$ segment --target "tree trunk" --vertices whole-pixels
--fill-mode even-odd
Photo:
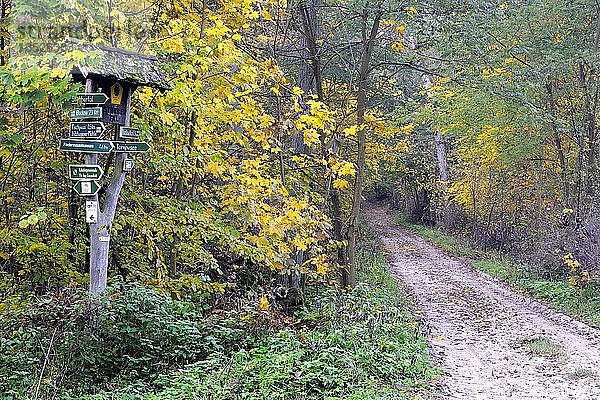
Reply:
[[[442,224],[445,229],[451,229],[455,226],[456,211],[452,204],[448,198],[448,189],[450,177],[449,169],[447,159],[447,145],[444,137],[440,131],[436,129],[434,136],[434,142],[438,167],[439,175],[441,183],[442,199],[441,220]]]
[[[306,0],[299,5],[299,12],[301,20],[301,35],[300,39],[301,51],[301,61],[298,79],[298,86],[302,89],[305,94],[312,94],[317,95],[320,100],[323,96],[322,87],[322,81],[320,61],[320,51],[318,41],[321,36],[321,25],[317,8],[319,7],[321,0]]]
[[[554,98],[553,87],[552,81],[546,85],[546,90],[548,94],[548,105],[550,109],[551,123],[551,128],[553,135],[554,145],[558,158],[562,183],[562,202],[564,207],[567,208],[570,202],[570,187],[568,179],[566,158],[563,150],[561,137],[556,122],[556,106]]]
[[[439,219],[445,229],[450,229],[454,227],[456,215],[456,210],[452,205],[448,198],[448,187],[450,178],[450,174],[447,159],[447,146],[446,141],[441,131],[436,129],[434,133],[434,137],[433,139],[436,156],[438,163],[438,172],[441,183],[442,201]],[[425,74],[422,78],[424,87],[428,94],[431,92],[430,89],[433,85],[431,77]]]
[[[8,26],[9,22],[8,20],[10,8],[10,4],[11,0],[0,0],[0,66],[6,65],[7,61],[7,56],[5,53],[8,48],[8,41],[7,37],[9,32],[8,31]]]
[[[356,284],[356,255],[357,237],[359,228],[358,223],[360,215],[365,171],[366,147],[366,130],[363,126],[359,128],[357,136],[358,146],[357,164],[351,213],[349,221],[348,260],[348,265],[346,269],[342,271],[342,283],[343,287],[354,287]],[[369,32],[367,32],[367,20],[370,13],[364,8],[362,19],[362,36],[363,46],[359,74],[357,100],[357,115],[356,122],[358,126],[363,125],[366,108],[366,92],[368,81],[372,53],[379,27],[382,11],[378,9],[375,13],[374,19]]]
[[[320,101],[322,98],[322,85],[320,59],[318,41],[321,35],[321,25],[317,11],[317,7],[321,0],[307,0],[300,3],[298,7],[298,13],[301,21],[300,34],[300,41],[301,45],[300,54],[301,61],[298,76],[298,85],[303,91],[305,96],[317,95]],[[302,288],[304,280],[302,274],[298,271],[294,271],[290,274],[286,273],[280,274],[277,278],[278,285],[288,288],[292,287],[298,289]],[[302,154],[307,154],[311,151],[304,142],[302,133],[298,133],[291,137],[291,144],[295,153]],[[301,265],[304,261],[304,251],[298,250],[293,255],[296,265]],[[304,112],[308,112],[305,102],[303,102]],[[282,169],[282,181],[284,180],[283,167]],[[294,193],[298,188],[294,186]],[[323,147],[323,139],[321,144]]]

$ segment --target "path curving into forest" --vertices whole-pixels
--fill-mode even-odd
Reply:
[[[600,400],[600,330],[588,326],[550,309],[536,301],[521,295],[494,279],[476,270],[413,234],[406,232],[396,225],[384,206],[368,205],[365,211],[365,218],[384,243],[393,274],[414,296],[430,345],[431,353],[445,374],[441,382],[441,399],[496,400],[513,399]],[[534,344],[540,344],[540,351],[531,352]]]

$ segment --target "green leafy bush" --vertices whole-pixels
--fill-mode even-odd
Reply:
[[[194,363],[157,381],[163,389],[151,393],[131,387],[110,393],[87,397],[85,399],[132,399],[132,393],[138,393],[136,398],[151,400],[184,399],[315,399],[402,399],[426,388],[428,379],[437,373],[428,363],[426,344],[417,334],[407,314],[386,290],[362,283],[352,292],[337,296],[332,291],[322,294],[299,322],[300,328],[292,327],[262,338],[256,346],[240,349],[230,354],[214,352],[208,359]]]
[[[139,285],[111,289],[106,296],[93,301],[83,292],[72,292],[36,300],[26,308],[4,310],[0,327],[0,392],[8,399],[35,398],[145,400],[180,399],[396,399],[413,398],[416,393],[427,392],[428,381],[438,372],[428,364],[427,348],[408,309],[405,297],[389,274],[381,249],[367,231],[360,252],[359,284],[352,292],[312,287],[306,294],[305,308],[291,317],[278,314],[274,307],[269,311],[261,311],[256,307],[239,307],[239,311],[208,310],[201,302],[180,301]]]
[[[28,396],[36,398],[57,390],[81,394],[95,391],[111,380],[152,382],[162,372],[204,359],[209,355],[230,348],[239,348],[242,343],[243,326],[237,315],[209,315],[199,306],[190,302],[178,301],[152,290],[136,285],[131,285],[120,291],[114,290],[99,300],[90,300],[85,293],[71,293],[60,298],[42,298],[24,309],[4,312],[0,328],[0,392],[9,398]]]
[[[366,237],[360,252],[359,284],[353,291],[340,293],[332,289],[307,293],[308,302],[305,309],[288,321],[286,327],[272,334],[263,334],[254,345],[242,347],[232,352],[214,352],[207,359],[194,363],[162,377],[156,382],[161,389],[153,390],[131,386],[85,398],[89,400],[120,400],[139,399],[150,400],[195,399],[227,400],[234,399],[307,399],[380,399],[397,399],[414,398],[416,394],[428,392],[428,381],[437,374],[437,370],[429,365],[426,344],[408,310],[406,299],[387,270],[387,265],[379,247],[370,233],[366,232]]]

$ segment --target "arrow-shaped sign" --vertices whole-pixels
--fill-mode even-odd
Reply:
[[[72,100],[72,104],[79,104],[80,102],[86,105],[101,105],[105,104],[108,100],[108,96],[103,93],[78,93],[75,99]]]
[[[102,118],[102,107],[93,107],[91,108],[76,108],[70,111],[69,116],[72,119],[98,119]]]
[[[131,139],[135,140],[139,139],[139,130],[136,128],[121,126],[119,130],[119,139],[123,140],[124,139]]]
[[[87,181],[81,180],[76,183],[73,188],[79,195],[86,196],[92,196],[99,192],[100,187],[96,181],[92,180]]]
[[[96,180],[100,179],[103,175],[103,171],[101,167],[97,165],[69,165],[69,179],[74,180]]]
[[[151,148],[147,142],[130,142],[114,141],[113,143],[115,147],[114,152],[146,152]]]
[[[105,131],[105,125],[101,122],[70,122],[70,138],[99,138]]]
[[[112,142],[108,141],[74,140],[76,139],[60,139],[60,150],[65,151],[79,152],[90,153],[107,153],[113,150],[114,147]]]

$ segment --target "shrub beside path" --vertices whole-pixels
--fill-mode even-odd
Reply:
[[[432,355],[445,374],[441,382],[442,399],[496,400],[511,399],[600,400],[600,331],[553,310],[536,301],[517,293],[502,283],[484,274],[433,246],[423,239],[398,227],[383,206],[367,205],[364,216],[383,242],[389,259],[393,275],[413,294],[429,340]]]

